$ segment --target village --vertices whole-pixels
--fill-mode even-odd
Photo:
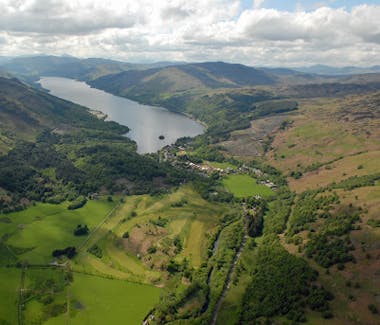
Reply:
[[[232,165],[224,168],[213,166],[210,162],[204,161],[197,163],[190,161],[186,153],[186,148],[175,144],[167,146],[162,149],[160,153],[160,160],[168,162],[174,167],[186,169],[194,171],[203,176],[207,176],[217,172],[221,178],[222,177],[232,174],[246,174],[258,179],[257,180],[258,184],[264,185],[273,190],[277,190],[277,185],[268,179],[266,174],[257,168],[250,167],[244,164],[237,166]]]

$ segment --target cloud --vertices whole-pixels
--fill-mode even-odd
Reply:
[[[265,1],[266,0],[254,0],[253,3],[253,5],[254,9],[258,9],[262,7],[262,6]]]
[[[254,0],[252,8],[243,10],[242,2],[235,0],[170,0],[160,1],[142,0],[138,1],[100,0],[0,0],[0,10],[2,14],[0,21],[0,55],[51,54],[69,54],[82,57],[106,57],[128,61],[161,60],[182,60],[193,61],[220,60],[238,62],[253,65],[295,66],[318,63],[345,65],[365,65],[380,64],[380,25],[377,20],[380,15],[380,6],[361,5],[349,10],[342,8],[333,9],[327,6],[331,1],[315,2],[316,7],[307,11],[301,9],[291,12],[262,8],[264,0]]]
[[[50,34],[82,34],[96,32],[108,28],[129,28],[137,23],[138,19],[128,7],[118,8],[107,5],[108,1],[102,5],[101,2],[93,4],[87,1],[75,2],[52,0],[36,0],[30,1],[0,1],[0,11],[2,14],[0,21],[0,30],[12,32]]]

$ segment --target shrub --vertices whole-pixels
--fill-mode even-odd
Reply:
[[[330,319],[334,317],[332,312],[329,310],[324,311],[322,313],[322,317],[326,319]]]
[[[88,251],[90,253],[99,258],[102,258],[103,254],[102,253],[102,249],[96,244],[95,244],[89,248]]]
[[[63,249],[57,249],[52,252],[52,256],[55,257],[67,256],[70,260],[71,259],[77,254],[76,249],[75,247],[70,246]]]
[[[88,234],[89,233],[89,229],[87,225],[83,225],[83,226],[79,224],[78,226],[77,224],[77,228],[73,231],[75,232],[73,232],[75,236],[83,236]]]
[[[156,253],[157,249],[155,246],[150,246],[152,247],[149,247],[147,251],[149,254],[153,254]]]
[[[168,265],[167,266],[167,271],[171,274],[172,274],[176,273],[180,271],[180,264],[179,264],[175,261],[174,260],[170,260]]]
[[[70,210],[73,210],[78,209],[82,207],[87,203],[87,199],[83,197],[81,197],[79,198],[68,206],[69,211]]]
[[[378,308],[373,304],[369,304],[368,307],[369,311],[373,314],[378,314]]]

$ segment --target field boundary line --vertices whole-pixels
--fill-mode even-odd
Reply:
[[[20,284],[18,302],[18,325],[23,325],[22,312],[23,299],[23,295],[25,279],[25,267],[22,267],[21,272]]]
[[[94,229],[89,235],[80,245],[78,248],[78,254],[82,252],[81,251],[89,241],[100,228],[111,216],[115,210],[121,206],[121,202],[120,202],[114,206],[108,213],[105,217]]]

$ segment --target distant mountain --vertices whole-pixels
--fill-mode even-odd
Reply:
[[[118,74],[101,77],[91,82],[92,86],[103,89],[110,92],[125,96],[131,95],[144,97],[148,95],[168,92],[172,93],[198,89],[235,88],[246,86],[269,85],[275,84],[277,80],[276,77],[264,71],[254,68],[238,64],[230,64],[222,62],[208,62],[200,63],[186,64],[146,70],[133,70],[122,72]]]
[[[105,74],[113,73],[117,73],[131,68],[133,65],[117,61],[96,58],[80,59],[73,57],[41,56],[36,56],[34,57],[17,57],[2,63],[0,66],[1,69],[26,80],[34,80],[43,75],[48,76],[57,76],[81,79],[91,79],[96,78]]]
[[[364,74],[371,73],[380,73],[380,66],[364,67],[339,67],[335,67],[324,65],[315,65],[308,67],[294,68],[294,70],[301,72],[307,73],[311,73],[315,74],[335,76],[344,75]]]
[[[0,57],[0,64],[6,63],[7,62],[11,60],[12,58],[11,57],[1,56]]]
[[[92,80],[105,75],[113,74],[132,69],[141,70],[166,67],[173,65],[179,65],[183,63],[179,62],[164,62],[137,64],[129,63],[107,59],[93,58],[82,59],[70,56],[56,56],[42,55],[40,56],[33,56],[10,58],[4,57],[0,57],[0,70],[6,71],[26,81],[35,81],[41,76],[57,76],[78,79],[87,81]]]

